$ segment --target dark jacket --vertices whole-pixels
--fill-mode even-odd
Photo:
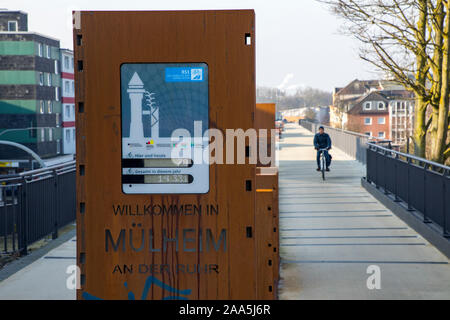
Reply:
[[[314,137],[314,147],[317,149],[330,149],[332,145],[331,142],[331,140],[328,134],[327,133],[319,134],[321,133],[316,133]]]

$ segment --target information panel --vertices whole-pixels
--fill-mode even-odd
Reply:
[[[236,157],[240,148],[245,156],[245,164],[234,161],[224,163],[217,152],[227,155],[226,130],[245,131],[255,127],[256,116],[255,53],[255,15],[253,10],[198,10],[190,11],[74,11],[74,59],[77,148],[77,272],[79,276],[78,299],[146,299],[157,300],[252,299],[276,292],[276,288],[268,283],[270,267],[276,260],[258,248],[258,244],[272,252],[276,246],[256,240],[266,232],[256,228],[257,188],[271,188],[256,182],[256,164],[250,161],[250,140],[243,145],[235,138],[232,147]],[[258,197],[260,214],[269,215],[275,207]],[[268,231],[273,230],[274,225],[265,223]],[[268,280],[260,285],[257,279]],[[267,267],[260,267],[258,260]]]
[[[121,64],[121,106],[122,128],[122,189],[125,194],[205,193],[209,191],[209,137],[204,135],[208,127],[209,117],[208,66],[204,63],[151,63],[147,64],[138,63],[134,64]]]

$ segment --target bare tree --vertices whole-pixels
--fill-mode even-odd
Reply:
[[[426,157],[426,137],[428,133],[431,137],[431,146],[428,158],[434,161],[443,162],[450,157],[450,146],[447,141],[449,128],[449,36],[450,26],[449,1],[439,0],[317,0],[330,5],[332,12],[344,20],[342,32],[353,36],[362,43],[360,57],[403,85],[414,92],[416,96],[415,107],[415,119],[413,140],[415,153],[422,157]],[[431,114],[429,117],[426,109],[431,106]]]
[[[332,93],[313,88],[308,87],[299,89],[296,93],[292,95],[286,94],[286,92],[277,88],[265,87],[257,87],[257,102],[273,102],[277,104],[277,110],[285,110],[293,108],[309,107],[326,106],[330,105],[332,100]]]
[[[305,118],[305,119],[313,121],[317,120],[316,119],[316,113],[313,108],[308,108],[305,112],[304,114]]]

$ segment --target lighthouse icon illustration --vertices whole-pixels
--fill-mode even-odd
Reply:
[[[135,72],[129,82],[127,91],[131,103],[130,108],[131,117],[130,126],[130,134],[129,138],[136,141],[145,138],[144,133],[143,115],[150,115],[151,137],[154,138],[159,138],[159,109],[155,102],[154,93],[149,92],[144,88],[144,84],[139,76],[137,72]],[[150,111],[143,111],[143,103],[149,107]]]

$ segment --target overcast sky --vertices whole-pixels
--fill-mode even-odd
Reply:
[[[313,0],[156,0],[10,0],[0,0],[0,8],[28,12],[29,30],[45,34],[60,39],[62,47],[72,48],[72,37],[71,14],[72,10],[162,10],[215,9],[255,9],[256,16],[257,85],[277,87],[291,90],[298,86],[309,86],[330,91],[336,86],[342,86],[354,79],[367,79],[376,77],[369,65],[358,58],[358,44],[355,40],[338,34],[338,28],[341,22],[331,14],[326,6]]]

